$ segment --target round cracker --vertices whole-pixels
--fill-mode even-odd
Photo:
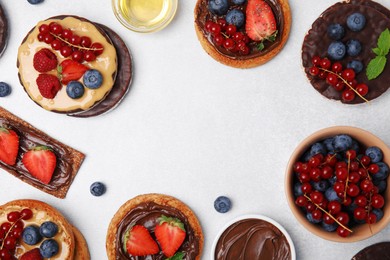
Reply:
[[[7,208],[14,207],[26,208],[37,211],[44,212],[49,215],[53,222],[57,224],[60,230],[62,230],[64,235],[63,236],[61,242],[66,244],[69,248],[69,254],[65,257],[60,260],[72,260],[75,253],[75,239],[73,234],[72,227],[65,218],[58,210],[51,206],[41,201],[28,199],[17,200],[11,201],[1,206],[0,207],[0,212],[6,212]]]
[[[129,200],[121,206],[112,219],[109,225],[106,238],[106,247],[107,255],[109,260],[114,260],[118,259],[116,253],[116,235],[118,231],[119,224],[129,211],[135,208],[140,204],[149,202],[153,202],[160,205],[164,206],[168,206],[176,209],[182,212],[187,218],[190,225],[194,232],[195,236],[197,236],[199,240],[199,253],[195,260],[200,260],[202,253],[204,241],[203,233],[199,222],[196,216],[192,210],[185,204],[179,200],[171,196],[166,195],[162,194],[153,193],[151,194],[145,194],[137,196]]]
[[[216,60],[221,63],[232,67],[241,68],[250,68],[258,66],[263,64],[267,62],[277,55],[282,49],[286,43],[291,29],[291,23],[292,21],[291,12],[288,0],[276,0],[280,6],[283,16],[283,31],[281,34],[281,39],[277,46],[268,52],[263,55],[252,58],[244,59],[235,59],[220,53],[210,42],[207,37],[203,32],[201,27],[197,22],[201,10],[200,6],[204,0],[198,0],[194,10],[195,22],[195,30],[198,38],[203,48],[210,56]]]
[[[74,226],[72,226],[72,230],[74,235],[75,241],[75,247],[74,260],[90,260],[90,255],[87,242],[81,232]]]

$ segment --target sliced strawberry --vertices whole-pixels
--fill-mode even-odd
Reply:
[[[27,152],[23,156],[22,161],[24,165],[30,174],[42,182],[46,184],[50,183],[53,174],[56,167],[56,157],[53,151],[49,147],[43,146],[39,146]]]
[[[75,61],[68,59],[61,62],[61,63],[58,69],[58,71],[61,76],[61,83],[65,85],[71,81],[80,79],[89,68],[86,66],[76,61]]]
[[[247,34],[252,40],[257,41],[261,41],[273,35],[277,30],[275,17],[270,6],[263,0],[248,0],[246,12],[246,22],[245,29]]]
[[[47,72],[56,68],[58,63],[57,58],[57,57],[51,50],[47,48],[43,48],[34,54],[33,61],[33,67],[39,72]]]
[[[155,233],[156,237],[165,256],[172,257],[182,244],[186,236],[186,232],[183,224],[178,218],[167,217],[163,215],[159,219],[159,224],[155,228]]]
[[[16,162],[19,146],[19,137],[16,132],[10,129],[2,128],[0,128],[0,161],[1,161],[9,165],[14,165]]]
[[[49,74],[40,74],[36,80],[37,85],[41,95],[46,98],[51,99],[53,99],[62,87],[57,77],[53,75]]]
[[[39,248],[34,248],[36,249],[33,249],[29,251],[28,251],[21,256],[20,260],[42,260],[43,258],[40,253],[40,252]]]
[[[159,249],[157,243],[153,239],[149,232],[144,226],[140,225],[135,225],[129,229],[125,234],[124,239],[124,244],[127,251],[130,255],[135,256],[143,256],[152,255],[158,253]]]

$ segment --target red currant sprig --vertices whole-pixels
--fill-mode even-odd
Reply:
[[[248,36],[242,32],[238,31],[237,30],[236,26],[231,24],[227,24],[226,19],[220,18],[215,22],[210,20],[206,22],[205,27],[206,31],[210,34],[215,45],[219,46],[223,46],[227,51],[234,53],[238,53],[242,55],[248,55],[250,52],[250,48],[247,46],[250,40]]]
[[[71,56],[73,60],[80,62],[84,61],[93,61],[103,52],[104,48],[102,44],[97,42],[93,43],[89,37],[85,36],[79,36],[75,34],[69,29],[63,29],[61,25],[55,22],[51,22],[50,24],[42,24],[39,28],[38,40],[50,44],[53,49],[59,51],[63,57],[69,57]]]
[[[355,73],[353,69],[348,68],[343,70],[342,64],[339,62],[332,63],[328,58],[322,58],[318,56],[314,56],[312,59],[313,66],[309,69],[309,73],[313,76],[317,76],[318,78],[323,79],[337,91],[342,91],[342,99],[349,102],[355,99],[355,94],[359,96],[363,100],[368,103],[370,102],[363,96],[366,96],[369,90],[368,86],[363,83],[358,84],[358,83],[355,79]],[[346,85],[349,89],[344,89]]]

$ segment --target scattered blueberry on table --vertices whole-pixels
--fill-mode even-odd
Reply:
[[[4,82],[0,82],[0,97],[5,97],[9,95],[10,95],[11,91],[11,89],[10,85]]]
[[[94,182],[90,187],[90,191],[93,196],[101,196],[106,192],[106,188],[104,184],[100,182]]]
[[[214,204],[214,208],[215,208],[217,212],[221,213],[225,213],[229,211],[231,207],[231,201],[228,197],[224,196],[220,196],[215,200]]]

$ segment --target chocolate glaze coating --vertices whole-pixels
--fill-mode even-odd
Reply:
[[[390,260],[390,242],[384,242],[380,243],[374,244],[365,248],[360,251],[354,256],[353,256],[351,260]]]
[[[7,44],[8,36],[8,22],[4,11],[1,5],[0,6],[0,56],[1,56],[5,49]]]
[[[286,260],[291,259],[291,250],[288,242],[286,238],[280,230],[272,224],[266,221],[259,219],[248,219],[240,220],[229,226],[221,235],[216,245],[214,259],[219,260],[244,259],[253,259],[272,260],[276,259],[281,260]]]
[[[369,88],[369,93],[364,97],[368,100],[375,99],[385,92],[390,86],[387,82],[390,82],[390,65],[387,64],[382,74],[377,78],[373,80],[368,80],[365,71],[369,61],[376,56],[371,50],[377,46],[377,40],[382,31],[390,27],[390,11],[383,6],[370,0],[350,0],[352,1],[337,3],[325,10],[319,18],[315,21],[305,37],[302,48],[302,63],[307,76],[315,89],[328,99],[340,100],[341,102],[346,103],[341,98],[341,92],[337,91],[323,80],[310,75],[309,70],[312,65],[311,58],[316,55],[322,57],[327,56],[327,50],[329,45],[333,40],[327,36],[327,29],[330,24],[339,23],[344,26],[346,35],[340,40],[345,43],[351,39],[358,39],[362,44],[362,52],[356,57],[352,57],[346,56],[341,62],[344,68],[346,67],[348,62],[354,59],[362,61],[365,69],[356,76],[357,83],[365,83]],[[366,18],[367,22],[363,30],[359,32],[352,32],[346,25],[346,21],[348,16],[356,12],[361,12]],[[356,98],[347,104],[356,104],[365,102],[361,98],[356,95]]]

